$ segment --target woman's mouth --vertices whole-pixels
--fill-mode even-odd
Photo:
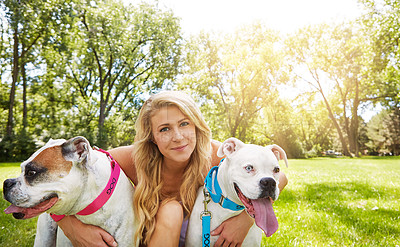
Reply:
[[[183,145],[178,147],[172,148],[172,150],[177,151],[182,151],[189,145],[185,144],[187,145]]]

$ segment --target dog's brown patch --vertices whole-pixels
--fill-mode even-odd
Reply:
[[[72,162],[70,161],[65,160],[63,156],[62,155],[61,146],[55,146],[46,149],[39,153],[32,161],[48,169],[48,172],[53,173],[57,172],[58,173],[69,173],[69,172],[72,167]]]

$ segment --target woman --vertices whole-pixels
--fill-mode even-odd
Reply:
[[[204,178],[211,167],[217,165],[220,159],[215,155],[220,144],[211,140],[211,132],[194,101],[187,95],[181,92],[167,91],[152,95],[143,105],[135,125],[136,131],[135,141],[133,145],[114,149],[109,152],[117,160],[124,171],[136,186],[134,201],[135,212],[139,225],[135,235],[144,246],[183,246],[186,225],[182,224],[190,213],[195,201],[198,188],[203,185]],[[76,246],[115,246],[115,241],[109,234],[97,227],[85,225],[71,215],[58,222],[66,235]],[[211,235],[220,235],[215,246],[240,246],[254,221],[243,211],[241,214],[226,221],[213,231]],[[280,185],[282,189],[287,183],[286,177],[282,173]]]

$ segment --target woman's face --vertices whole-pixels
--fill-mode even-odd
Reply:
[[[158,148],[164,157],[164,162],[170,162],[187,165],[191,155],[193,153],[196,143],[196,136],[195,125],[175,106],[166,106],[157,111],[153,117],[151,118],[152,132],[154,140],[153,141],[158,147]]]

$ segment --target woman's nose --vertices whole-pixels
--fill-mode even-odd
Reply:
[[[183,135],[179,129],[178,129],[174,131],[173,139],[174,141],[178,141],[183,139]]]

